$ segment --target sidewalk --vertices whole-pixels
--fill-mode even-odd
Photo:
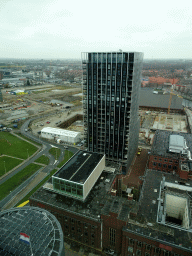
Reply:
[[[13,207],[29,193],[30,193],[32,189],[38,185],[47,175],[47,174],[42,171],[41,170],[38,174],[34,173],[36,174],[34,178],[31,180],[29,184],[13,197],[3,208],[5,210]]]

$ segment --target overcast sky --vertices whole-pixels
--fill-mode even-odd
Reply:
[[[117,51],[121,49],[124,51],[139,51],[144,52],[144,58],[192,58],[192,0],[163,0],[159,1],[149,0],[118,0],[114,1],[110,0],[51,0],[0,0],[0,58],[81,58],[81,52],[94,51]]]

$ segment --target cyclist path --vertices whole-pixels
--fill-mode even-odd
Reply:
[[[48,174],[42,171],[41,171],[37,174],[36,174],[34,178],[30,181],[28,185],[23,188],[13,197],[11,199],[8,203],[4,205],[5,206],[1,208],[4,210],[8,209],[12,207],[13,207],[20,201],[38,185],[47,175]]]
[[[7,156],[6,157],[17,159],[20,160],[24,160],[24,159],[12,156],[3,154],[2,153],[1,157]]]

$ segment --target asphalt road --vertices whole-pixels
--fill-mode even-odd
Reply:
[[[23,164],[1,180],[0,181],[0,185],[4,183],[7,180],[12,177],[23,169],[27,166],[32,163],[41,156],[44,155],[48,157],[50,161],[49,160],[49,164],[45,167],[44,166],[43,172],[45,172],[48,174],[54,169],[57,167],[57,166],[63,159],[64,154],[65,150],[63,146],[55,143],[50,143],[46,142],[35,136],[30,132],[25,132],[25,129],[28,129],[29,124],[31,120],[31,119],[25,122],[22,126],[20,130],[23,135],[32,140],[41,144],[42,144],[42,149],[33,157],[29,159],[25,160]],[[23,183],[17,188],[8,195],[7,197],[0,201],[0,209],[9,202],[10,199],[26,186],[28,185],[33,177],[34,176],[32,176]],[[61,149],[61,153],[58,159],[55,159],[49,152],[49,151],[52,147],[56,147]],[[78,149],[74,147],[69,146],[68,149],[74,153],[78,151]]]

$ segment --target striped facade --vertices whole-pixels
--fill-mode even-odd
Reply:
[[[141,74],[143,55],[142,53],[136,53],[118,52],[106,53],[102,52],[98,53],[92,52],[94,53],[82,53],[83,77],[83,101],[84,117],[85,139],[88,150],[93,152],[104,153],[108,159],[119,162],[128,169],[132,161],[138,145],[139,127],[139,117],[138,113],[139,105],[139,92],[141,81]]]

